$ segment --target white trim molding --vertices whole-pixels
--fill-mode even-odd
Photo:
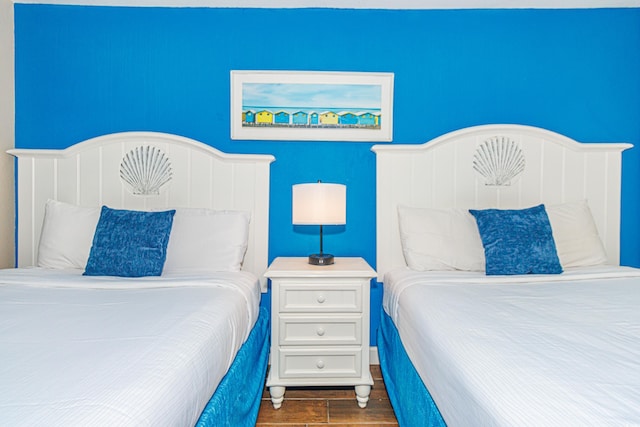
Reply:
[[[163,7],[198,7],[221,8],[324,8],[347,9],[405,9],[410,10],[427,9],[569,9],[612,8],[633,8],[640,7],[640,0],[485,0],[481,1],[475,0],[330,0],[272,0],[268,1],[260,0],[11,0],[15,3],[106,6]]]
[[[14,159],[3,152],[14,147],[15,133],[15,116],[14,29],[14,8],[11,0],[0,0],[0,59],[0,94],[0,142],[0,235],[3,243],[0,247],[0,268],[6,268],[15,266],[15,247],[14,243],[15,221],[15,204]]]

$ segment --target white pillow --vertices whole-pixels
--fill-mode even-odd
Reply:
[[[162,274],[205,273],[220,271],[240,271],[248,243],[250,213],[242,211],[218,211],[206,209],[178,208],[174,216],[172,229],[167,249],[167,255]]]
[[[54,200],[47,200],[45,207],[45,212],[38,250],[37,265],[40,267],[56,269],[84,269],[88,259],[95,231],[100,215],[100,207],[91,208],[78,206]]]
[[[399,206],[398,211],[401,242],[405,259],[409,268],[420,271],[435,270],[451,270],[484,271],[485,267],[484,249],[474,217],[465,209],[452,208],[448,209],[416,208]]]
[[[586,199],[578,202],[572,202],[555,205],[545,206],[552,229],[558,256],[563,268],[607,264],[607,255],[599,235]]]

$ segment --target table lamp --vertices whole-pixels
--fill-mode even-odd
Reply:
[[[319,181],[316,183],[306,183],[293,185],[292,210],[292,221],[294,225],[319,225],[320,229],[320,251],[316,254],[309,255],[309,264],[316,265],[330,265],[334,263],[334,255],[323,253],[323,225],[341,225],[346,224],[346,186],[341,184],[325,183]]]

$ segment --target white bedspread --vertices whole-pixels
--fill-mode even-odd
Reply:
[[[384,309],[395,322],[407,352],[449,426],[640,426],[640,270],[621,267],[598,267],[551,276],[488,277],[478,273],[457,272],[435,273],[398,270],[385,275]]]
[[[194,424],[245,340],[258,315],[260,290],[257,278],[249,273],[222,273],[213,277],[163,277],[131,279],[81,276],[81,272],[34,269],[0,270],[0,426],[189,426]]]

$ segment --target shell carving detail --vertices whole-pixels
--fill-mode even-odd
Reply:
[[[158,195],[161,187],[172,179],[172,172],[171,163],[163,151],[154,146],[139,146],[129,152],[123,157],[120,167],[120,178],[130,186],[131,190],[134,195]]]
[[[511,184],[511,181],[524,171],[525,167],[525,158],[523,152],[516,142],[506,137],[496,136],[484,141],[476,150],[473,159],[473,169],[485,178],[485,185],[492,186],[507,186]]]

